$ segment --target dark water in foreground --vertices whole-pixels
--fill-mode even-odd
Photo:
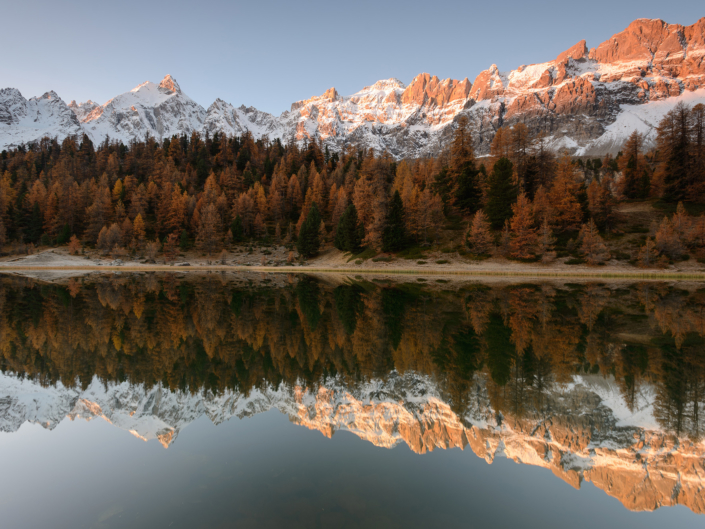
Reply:
[[[0,527],[84,527],[698,527],[705,519],[705,448],[701,415],[705,392],[705,285],[694,283],[553,283],[523,284],[402,280],[398,282],[274,275],[215,275],[121,274],[48,282],[0,275]]]

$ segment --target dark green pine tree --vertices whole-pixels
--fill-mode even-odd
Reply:
[[[687,199],[687,187],[689,175],[689,147],[687,141],[682,140],[676,143],[666,162],[666,169],[664,181],[665,186],[663,198],[669,202],[675,202]]]
[[[641,180],[640,178],[639,198],[645,199],[649,197],[651,192],[651,181],[649,173],[647,169],[645,168],[642,175]]]
[[[518,195],[517,190],[513,177],[513,163],[508,159],[503,157],[496,162],[489,177],[489,185],[487,197],[487,204],[485,210],[493,229],[501,229],[507,219],[511,218],[512,214],[512,206],[516,200]]]
[[[447,169],[444,167],[434,179],[432,186],[433,191],[440,197],[443,204],[444,214],[449,215],[451,204],[453,185],[451,177],[448,173]]]
[[[235,218],[232,222],[230,228],[233,238],[233,243],[239,243],[245,241],[244,229],[242,221],[240,216],[237,214]]]
[[[408,240],[405,223],[405,214],[402,200],[398,190],[393,195],[386,217],[382,240],[382,249],[384,252],[399,251],[405,248],[408,244]]]
[[[587,192],[587,188],[584,180],[581,180],[580,182],[578,191],[576,197],[580,205],[582,211],[583,217],[583,222],[585,222],[590,218],[589,203]]]
[[[72,234],[70,228],[68,224],[64,224],[61,231],[58,236],[56,241],[58,245],[68,244]]]
[[[639,194],[641,183],[637,174],[637,167],[636,160],[633,155],[630,156],[623,174],[624,181],[623,190],[624,196],[630,199],[637,198]]]
[[[690,134],[692,123],[689,108],[680,102],[673,111],[672,121],[667,129],[665,145],[665,161],[664,190],[663,197],[665,201],[674,202],[688,199],[688,192],[693,176],[691,155],[692,145]]]
[[[337,249],[346,252],[358,253],[361,248],[364,235],[364,227],[359,221],[357,211],[354,204],[350,204],[344,212],[339,221],[336,233],[334,244]]]
[[[300,229],[299,235],[297,241],[297,249],[300,255],[304,257],[310,257],[314,255],[318,252],[320,247],[319,232],[322,219],[316,203],[314,201],[306,218]]]
[[[181,233],[180,238],[179,246],[182,251],[186,251],[187,250],[191,247],[191,243],[187,230],[183,229]]]
[[[458,208],[466,214],[474,214],[481,206],[482,194],[478,182],[478,173],[473,164],[469,164],[463,170],[459,176],[457,182],[457,188],[455,192],[455,203]]]
[[[29,243],[38,243],[43,233],[43,221],[41,212],[37,203],[35,203],[29,216],[27,224],[27,229],[25,233],[25,240]]]
[[[533,201],[535,193],[539,186],[539,176],[540,168],[536,156],[530,156],[526,165],[523,177],[523,186],[525,193],[529,199]]]

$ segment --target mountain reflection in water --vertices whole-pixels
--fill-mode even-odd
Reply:
[[[705,513],[705,446],[701,414],[705,391],[705,290],[697,283],[573,284],[553,283],[521,284],[401,280],[397,282],[276,275],[260,276],[125,274],[72,279],[55,283],[9,276],[0,279],[0,431],[13,433],[28,421],[52,430],[63,420],[102,418],[144,440],[154,439],[169,448],[183,427],[204,415],[216,424],[277,408],[294,423],[330,436],[344,429],[377,446],[389,448],[403,442],[419,454],[442,448],[468,448],[490,463],[498,455],[549,469],[576,489],[587,480],[635,511],[681,504],[698,513]]]

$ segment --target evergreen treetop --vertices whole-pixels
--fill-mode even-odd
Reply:
[[[347,252],[357,253],[361,248],[364,235],[364,227],[359,221],[357,211],[354,204],[350,204],[345,210],[338,223],[334,244],[336,248],[342,251]]]
[[[399,251],[405,248],[408,243],[408,238],[406,230],[405,213],[403,203],[399,192],[395,191],[389,206],[385,221],[382,242],[382,250],[386,252],[395,251]]]
[[[504,224],[512,215],[512,206],[517,198],[517,187],[514,182],[513,175],[513,164],[508,158],[502,157],[495,164],[489,178],[489,187],[487,197],[487,204],[485,210],[493,229],[501,229]]]
[[[307,258],[316,255],[320,248],[320,239],[319,234],[320,230],[320,226],[322,219],[316,202],[313,202],[306,218],[301,227],[297,242],[297,249],[300,255]]]

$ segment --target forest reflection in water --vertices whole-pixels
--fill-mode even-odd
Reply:
[[[0,277],[0,402],[0,429],[8,433],[29,420],[53,429],[64,417],[104,417],[146,439],[156,438],[167,448],[187,423],[204,414],[216,423],[277,408],[294,422],[329,435],[344,428],[379,446],[391,447],[402,441],[419,454],[439,448],[467,447],[490,462],[498,453],[523,463],[545,467],[575,487],[588,480],[635,511],[682,503],[696,513],[705,513],[705,450],[701,412],[705,390],[705,287],[696,283],[497,283],[339,278],[335,276],[122,274],[83,277],[53,283],[11,276]],[[32,383],[33,401],[43,404],[26,406],[27,383]],[[42,390],[59,387],[61,398]],[[144,422],[145,415],[160,421]]]

